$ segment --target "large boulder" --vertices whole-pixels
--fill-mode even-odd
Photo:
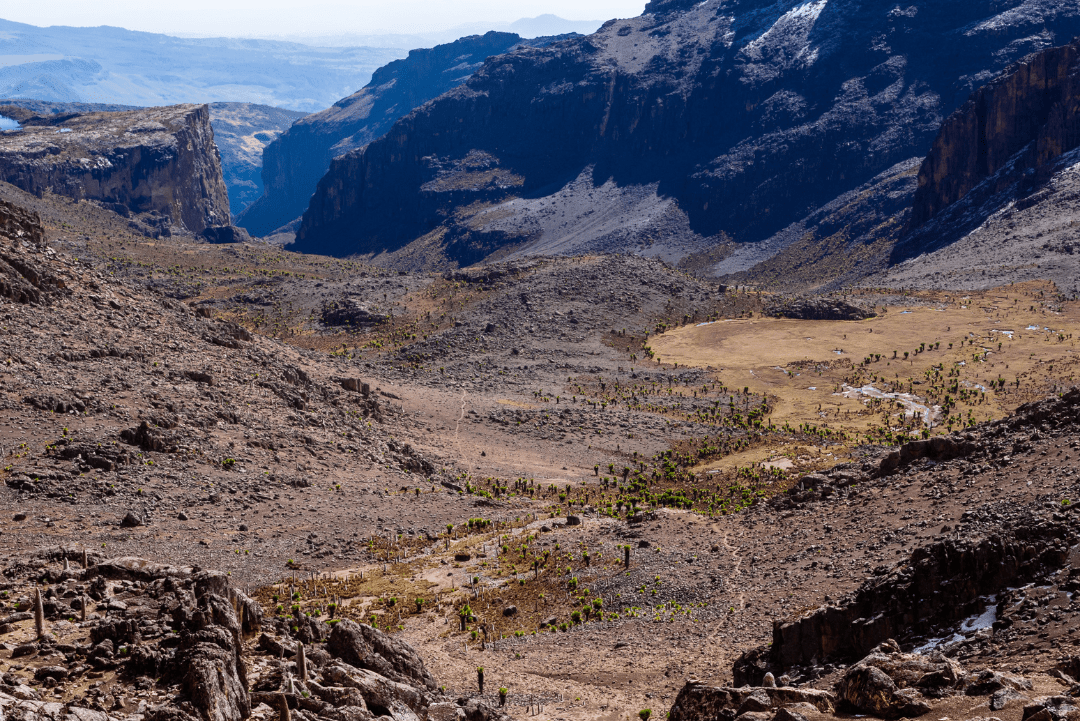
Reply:
[[[323,679],[329,684],[345,689],[353,689],[359,692],[369,709],[376,715],[389,715],[397,721],[410,721],[423,718],[432,700],[425,690],[411,685],[390,680],[375,672],[363,669],[351,668],[347,665],[335,663],[323,671]]]
[[[746,686],[735,688],[707,686],[691,679],[681,690],[670,712],[669,721],[728,721],[737,715],[775,710],[794,705],[809,704],[822,713],[831,713],[835,707],[836,697],[828,691],[790,687],[754,687]]]
[[[343,620],[334,625],[327,642],[327,650],[334,656],[359,669],[369,670],[401,683],[419,685],[433,692],[438,687],[435,679],[426,669],[420,657],[412,647],[372,627],[356,623],[350,620]]]
[[[967,684],[967,676],[958,663],[937,653],[928,656],[902,653],[897,643],[890,639],[877,647],[865,658],[847,670],[836,686],[837,695],[844,704],[860,712],[873,714],[887,719],[918,716],[929,712],[931,707],[927,699],[960,692]]]

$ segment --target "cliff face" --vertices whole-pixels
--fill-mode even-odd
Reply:
[[[38,116],[14,109],[4,112],[18,118],[24,129],[0,134],[0,179],[38,196],[46,191],[78,199],[93,200],[124,215],[136,214],[155,234],[170,235],[174,228],[198,234],[210,227],[230,224],[228,192],[222,179],[221,163],[205,105],[182,105],[125,112]]]
[[[257,235],[264,235],[299,218],[304,212],[320,178],[324,175],[332,159],[366,145],[384,134],[395,121],[415,108],[444,93],[468,79],[488,57],[502,53],[523,42],[517,34],[490,32],[482,36],[471,36],[435,48],[410,51],[408,58],[394,61],[376,71],[370,83],[358,92],[337,102],[332,107],[304,118],[267,146],[264,152],[262,175],[265,194],[239,217],[238,224]],[[523,41],[528,44],[543,44],[533,41]]]
[[[297,236],[296,249],[341,255],[393,253],[415,240],[449,264],[473,262],[509,245],[553,247],[552,238],[577,238],[576,253],[616,238],[624,250],[647,249],[663,218],[676,218],[677,231],[706,242],[723,234],[738,243],[760,241],[903,160],[926,154],[943,119],[978,86],[1024,55],[1080,33],[1080,6],[1067,0],[981,0],[965,3],[916,0],[901,7],[887,0],[710,0],[706,3],[656,0],[640,18],[610,22],[592,36],[491,58],[467,83],[402,118],[382,139],[335,160],[314,195]],[[589,235],[590,217],[604,213],[607,187],[639,188],[658,202],[634,204],[614,230],[609,224]],[[557,227],[548,222],[553,216],[567,219]]]
[[[1018,168],[1039,169],[1066,152],[1080,146],[1080,40],[1069,45],[1049,49],[1026,58],[999,78],[980,89],[945,122],[920,170],[911,223],[911,228],[919,228],[944,208],[963,198],[975,187],[1015,160]],[[1007,173],[999,179],[1004,185],[1012,181]],[[1022,157],[1013,158],[1022,151]]]

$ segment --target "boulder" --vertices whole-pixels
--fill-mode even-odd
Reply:
[[[208,242],[214,244],[248,243],[251,242],[251,237],[245,229],[234,226],[213,226],[205,229],[202,233],[202,237]]]
[[[877,646],[867,657],[847,670],[836,686],[838,698],[851,708],[885,718],[911,717],[926,713],[931,709],[926,697],[934,698],[958,692],[966,686],[967,677],[959,663],[938,654],[928,656],[901,653],[897,643],[891,639]]]
[[[323,672],[323,680],[328,684],[346,689],[354,689],[362,696],[367,706],[373,713],[386,712],[395,719],[408,720],[417,719],[424,715],[431,700],[425,689],[415,687],[406,683],[393,681],[373,671],[351,667],[347,664],[336,663],[327,667]]]
[[[919,716],[930,711],[930,705],[913,689],[900,689],[886,673],[873,665],[859,665],[848,671],[837,685],[837,690],[840,700],[859,712],[872,714],[887,719]]]
[[[1066,719],[1075,718],[1074,714],[1080,710],[1074,704],[1074,700],[1065,696],[1052,696],[1037,699],[1031,704],[1024,707],[1022,717],[1023,721],[1062,721]]]
[[[797,704],[808,704],[821,713],[832,713],[835,708],[836,698],[832,693],[820,690],[785,687],[745,687],[735,688],[710,686],[691,680],[681,690],[670,712],[670,721],[729,721],[738,713],[759,713],[770,709]]]
[[[358,624],[346,619],[334,625],[327,641],[327,650],[334,656],[357,668],[373,671],[395,681],[417,684],[431,692],[438,688],[434,677],[428,672],[419,656],[411,646],[367,625]]]

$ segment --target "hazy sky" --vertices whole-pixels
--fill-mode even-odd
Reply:
[[[26,2],[7,2],[0,15],[3,19],[42,26],[53,25],[91,26],[110,25],[153,32],[237,36],[390,32],[397,33],[427,32],[475,21],[503,22],[550,13],[572,20],[604,20],[616,17],[632,17],[641,13],[646,0],[447,0],[356,0],[349,2],[318,0],[190,0],[170,3],[139,0],[30,0]]]

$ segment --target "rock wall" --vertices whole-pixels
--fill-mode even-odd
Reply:
[[[527,215],[570,214],[575,206],[599,209],[595,190],[609,182],[621,188],[642,188],[662,199],[676,201],[693,235],[752,243],[769,236],[903,160],[926,154],[943,120],[987,77],[996,75],[1036,46],[1080,34],[1080,7],[1071,2],[1049,0],[1032,9],[1030,0],[967,3],[913,2],[902,8],[884,0],[832,0],[825,2],[749,0],[695,3],[670,0],[656,3],[640,18],[609,22],[594,35],[538,49],[520,50],[490,59],[467,83],[399,120],[383,138],[334,161],[312,199],[296,238],[298,250],[346,255],[390,253],[422,237],[426,254],[444,254],[449,264],[474,262],[508,245],[533,242],[532,223],[513,201],[551,200]],[[495,205],[499,226],[488,232],[475,214]],[[630,233],[623,243],[629,251],[649,244],[648,233]],[[581,233],[581,224],[571,224],[564,233]],[[575,191],[575,179],[590,178]]]
[[[137,214],[161,236],[180,230],[198,234],[210,227],[230,224],[228,192],[222,178],[221,162],[205,105],[182,105],[114,113],[104,112],[48,116],[21,117],[22,131],[0,133],[0,179],[36,195],[51,192],[80,200],[94,200],[123,215]]]
[[[1028,57],[1012,67],[1001,77],[975,92],[968,101],[945,122],[920,170],[910,228],[921,227],[941,210],[962,198],[975,187],[1012,161],[1020,151],[1024,151],[1018,162],[1021,168],[1040,168],[1065,152],[1080,146],[1080,40],[1071,44],[1046,50]],[[1012,182],[1007,176],[1002,182]]]
[[[1018,528],[990,535],[977,541],[947,539],[915,551],[906,563],[868,582],[851,598],[822,608],[794,621],[774,624],[771,660],[780,669],[832,662],[851,662],[860,659],[884,640],[925,635],[971,616],[972,606],[982,596],[993,594],[1007,587],[1030,582],[1047,570],[1060,568],[1068,559],[1069,544],[1076,542],[1078,525],[1074,515],[1059,520],[1022,523]]]
[[[374,73],[371,82],[358,92],[335,103],[332,107],[301,120],[265,148],[262,164],[262,176],[265,194],[238,219],[238,224],[257,235],[265,235],[301,217],[319,181],[334,158],[361,147],[382,136],[398,118],[467,80],[488,57],[502,53],[523,42],[513,33],[490,32],[482,36],[471,36],[433,48],[410,51],[408,58],[391,62]],[[544,44],[530,39],[526,44]]]

